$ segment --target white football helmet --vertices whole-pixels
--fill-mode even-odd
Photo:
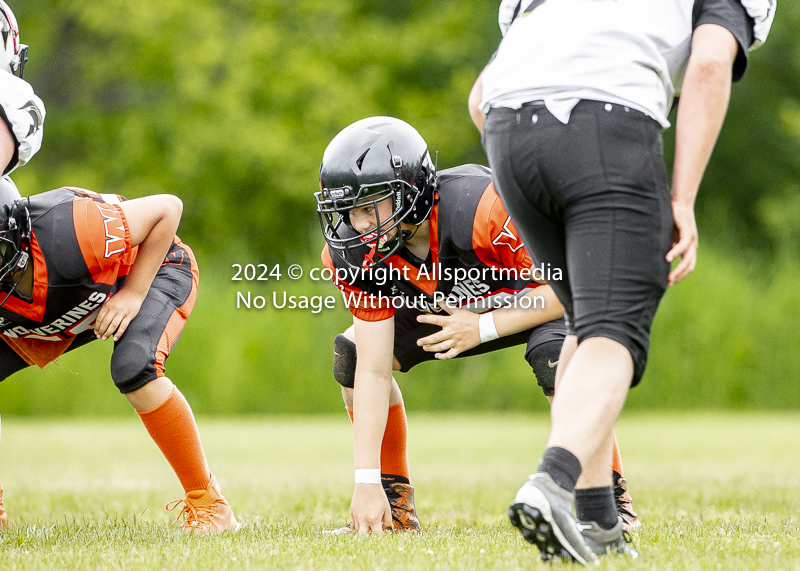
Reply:
[[[28,46],[20,43],[19,36],[19,29],[15,16],[7,4],[2,0],[0,0],[0,30],[2,45],[0,45],[0,69],[8,72],[18,77],[22,78],[24,66],[27,59]]]

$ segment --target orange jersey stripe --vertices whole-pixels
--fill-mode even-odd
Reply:
[[[158,378],[165,376],[165,361],[181,334],[196,302],[199,283],[199,270],[192,250],[176,236],[173,243],[182,247],[191,260],[192,284],[190,293],[186,301],[179,307],[174,310],[168,321],[166,326],[159,339],[155,354],[155,366]],[[168,255],[165,263],[170,263]]]
[[[43,319],[46,308],[46,303],[48,287],[48,274],[44,256],[38,242],[36,235],[32,233],[29,255],[31,255],[34,268],[33,291],[32,290],[33,303],[28,303],[15,296],[10,296],[3,307],[19,315],[38,321]]]
[[[132,248],[130,234],[126,218],[119,205],[102,203],[86,198],[76,198],[73,202],[73,214],[75,231],[82,255],[95,283],[113,285],[120,275],[127,275],[135,259],[136,248]]]

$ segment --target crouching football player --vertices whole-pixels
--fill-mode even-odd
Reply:
[[[182,331],[197,298],[198,270],[192,251],[175,236],[183,206],[175,196],[161,195],[126,201],[122,197],[73,188],[62,188],[22,199],[10,177],[0,179],[0,333],[0,381],[30,365],[44,366],[66,352],[98,339],[114,339],[110,377],[140,415],[143,424],[172,467],[184,489],[186,496],[167,505],[169,510],[183,504],[175,524],[184,516],[180,529],[196,533],[216,533],[239,528],[237,521],[208,466],[193,415],[187,400],[165,375],[165,362]]]
[[[475,355],[521,344],[526,345],[525,355],[548,399],[554,394],[556,365],[566,333],[562,307],[550,287],[534,282],[530,276],[531,261],[493,186],[489,169],[474,164],[436,172],[424,140],[414,128],[396,118],[378,117],[360,120],[339,133],[326,148],[321,165],[317,208],[326,242],[321,258],[345,294],[355,324],[334,340],[334,377],[342,387],[343,399],[354,426],[355,456],[355,489],[350,510],[350,524],[333,532],[380,532],[388,528],[419,531],[406,451],[407,421],[401,393],[391,371],[405,372],[423,361]],[[615,444],[614,473],[616,505],[599,504],[589,489],[578,501],[579,518],[594,522],[596,512],[610,509],[629,531],[640,526],[628,495],[619,452]],[[471,272],[466,280],[455,271]],[[404,303],[388,303],[399,296]]]

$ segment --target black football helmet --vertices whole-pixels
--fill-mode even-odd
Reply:
[[[5,294],[0,302],[0,308],[15,290],[27,268],[30,260],[29,247],[31,236],[31,223],[29,211],[27,207],[28,199],[22,199],[15,183],[6,175],[0,179],[0,286]]]
[[[27,60],[28,46],[20,43],[19,30],[15,16],[7,4],[2,0],[0,0],[0,33],[2,41],[2,46],[0,46],[0,69],[8,72],[18,77],[22,78],[25,64]]]
[[[329,246],[351,267],[371,269],[399,250],[412,233],[399,227],[402,222],[418,227],[431,213],[438,180],[425,140],[413,127],[401,120],[389,117],[371,117],[353,123],[338,134],[326,148],[320,167],[320,191],[315,193],[317,211],[324,236]],[[359,233],[350,222],[349,212],[352,208],[369,204],[376,205],[376,227],[368,232]],[[392,200],[392,215],[385,220],[378,220],[376,204],[386,199]],[[396,229],[394,236],[389,236]]]

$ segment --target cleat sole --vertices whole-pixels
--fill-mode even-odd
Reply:
[[[580,562],[572,553],[563,546],[552,526],[544,517],[539,509],[524,503],[514,503],[509,509],[509,518],[512,525],[519,529],[524,539],[538,548],[541,553],[541,559],[546,562],[557,559]]]

